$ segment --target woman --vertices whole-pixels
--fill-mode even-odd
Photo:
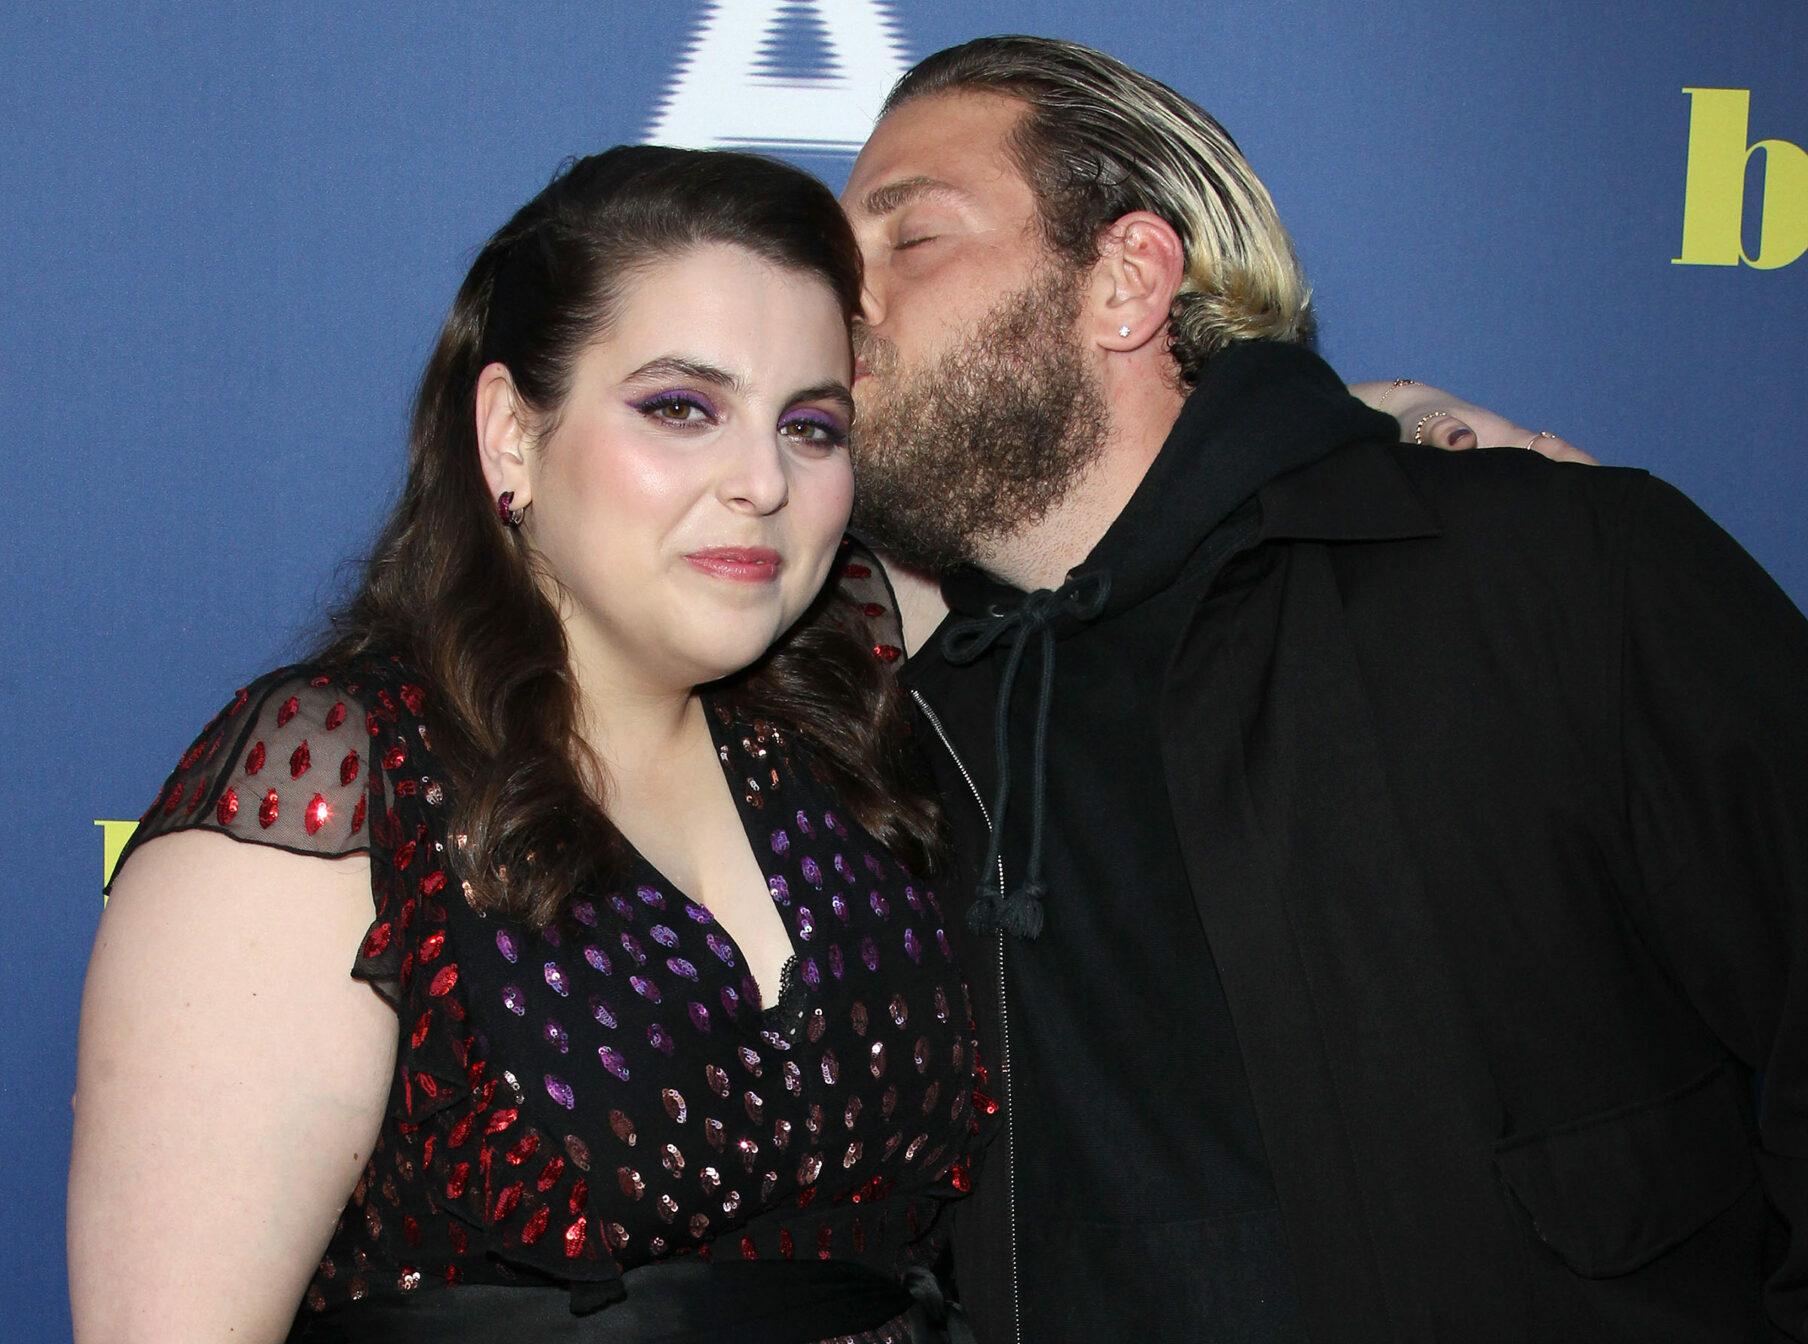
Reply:
[[[945,1202],[965,1189],[979,1075],[964,996],[924,874],[937,859],[940,816],[904,752],[900,710],[855,607],[820,592],[836,561],[851,498],[848,322],[859,301],[859,254],[828,191],[792,168],[748,157],[635,146],[575,162],[489,241],[462,286],[418,393],[407,483],[357,591],[316,656],[240,690],[182,758],[119,865],[85,989],[71,1185],[71,1280],[78,1339],[611,1340],[929,1338],[902,1271],[935,1256]]]

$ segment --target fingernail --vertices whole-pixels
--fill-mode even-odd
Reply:
[[[1455,430],[1451,436],[1450,442],[1452,447],[1458,449],[1470,448],[1476,445],[1477,438],[1473,431],[1467,428]]]

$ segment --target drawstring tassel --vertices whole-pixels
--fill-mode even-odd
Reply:
[[[967,911],[967,926],[977,934],[989,934],[1002,931],[1024,939],[1035,939],[1043,929],[1045,920],[1044,899],[1047,893],[1046,883],[1039,882],[1024,882],[1007,896],[1002,895],[995,882],[982,884]]]
[[[969,929],[977,934],[988,934],[996,932],[1001,928],[1000,909],[1003,903],[1002,893],[995,883],[982,883],[977,890],[966,916]]]
[[[1026,882],[998,904],[996,912],[997,926],[1005,932],[1024,939],[1035,939],[1043,929],[1045,918],[1044,899],[1047,893],[1046,883],[1038,882]]]

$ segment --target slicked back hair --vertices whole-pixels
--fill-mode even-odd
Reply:
[[[1186,274],[1170,315],[1170,348],[1182,380],[1192,384],[1209,358],[1233,341],[1262,338],[1309,343],[1313,334],[1310,288],[1272,198],[1228,133],[1208,113],[1167,86],[1098,51],[1060,39],[1007,35],[980,38],[930,55],[904,75],[888,96],[881,115],[919,98],[952,93],[991,93],[1018,99],[1026,110],[1011,134],[1010,151],[1035,195],[1045,239],[1053,252],[1078,268],[1095,263],[1104,229],[1127,213],[1146,209],[1175,227],[1184,248]]]

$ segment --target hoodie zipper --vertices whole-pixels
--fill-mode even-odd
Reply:
[[[1005,1126],[1005,1174],[1013,1340],[1022,1343],[1014,1185],[1014,1144],[1008,1008],[1005,974],[1005,935],[1001,929],[998,934],[997,961],[999,1002],[1000,1043],[999,1075],[1002,1082]],[[982,796],[963,761],[953,746],[938,716],[920,693],[913,689],[909,693],[929,722],[971,791],[989,832],[993,829],[991,819]],[[997,861],[999,891],[1005,891],[1002,852]]]

